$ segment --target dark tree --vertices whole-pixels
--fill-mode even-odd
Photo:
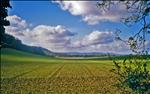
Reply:
[[[118,81],[117,85],[116,85],[123,94],[150,94],[150,74],[148,69],[147,64],[150,64],[150,60],[148,56],[148,50],[145,45],[146,45],[146,34],[148,37],[148,33],[150,33],[150,20],[148,20],[150,17],[150,1],[148,0],[121,0],[115,1],[107,0],[103,0],[98,2],[98,7],[99,7],[105,10],[109,9],[117,2],[125,5],[127,10],[130,15],[126,17],[122,18],[123,23],[124,23],[129,27],[136,24],[141,24],[141,28],[139,30],[135,31],[133,31],[137,33],[135,35],[131,35],[126,41],[126,39],[122,39],[119,34],[124,31],[117,29],[116,38],[116,39],[125,42],[128,46],[129,44],[130,48],[136,55],[130,55],[129,58],[126,58],[122,61],[113,60],[113,61],[115,68],[111,70],[115,73],[115,74],[118,79]]]
[[[105,10],[109,10],[111,7],[112,6],[117,2],[123,5],[125,5],[127,11],[129,15],[130,16],[124,17],[122,18],[122,22],[128,26],[129,27],[130,27],[135,24],[141,24],[142,27],[137,31],[132,31],[135,32],[136,32],[136,34],[132,36],[129,36],[128,41],[125,41],[125,39],[122,39],[119,35],[119,33],[124,32],[118,28],[117,31],[116,39],[118,39],[124,42],[128,45],[129,45],[131,50],[136,53],[139,54],[147,54],[148,48],[147,50],[145,46],[146,38],[146,34],[147,36],[149,32],[150,34],[150,20],[149,22],[150,14],[150,1],[148,0],[120,0],[116,1],[110,0],[103,0],[99,2],[98,1],[98,6],[101,8]]]
[[[4,26],[6,26],[10,25],[9,21],[5,18],[8,16],[8,12],[7,8],[11,8],[9,1],[10,0],[1,0],[0,3],[0,32],[1,42],[0,47],[2,47],[4,43],[4,38],[5,40],[4,36],[5,38],[5,30]]]

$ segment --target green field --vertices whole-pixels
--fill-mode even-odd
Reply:
[[[8,49],[4,48],[6,49],[1,49],[1,94],[117,94],[120,92],[113,86],[116,82],[116,80],[114,76],[110,71],[112,69],[113,65],[112,61],[108,60],[104,60],[72,59],[60,59],[52,57],[46,57],[38,55],[31,54],[11,49]]]

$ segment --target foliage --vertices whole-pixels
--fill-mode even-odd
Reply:
[[[141,56],[132,57],[132,54],[129,59],[124,59],[123,61],[119,62],[118,62],[115,60],[113,61],[115,65],[115,67],[112,71],[116,74],[117,74],[117,76],[119,83],[116,85],[122,92],[123,93],[145,94],[150,93],[150,76],[149,71],[147,67],[147,65],[150,61],[146,56],[145,58]]]
[[[141,24],[141,29],[137,30],[135,35],[131,36],[126,40],[121,38],[119,35],[122,31],[119,29],[117,29],[116,35],[116,39],[124,42],[128,45],[129,45],[131,50],[135,53],[137,57],[132,57],[132,55],[131,54],[131,58],[124,59],[124,61],[122,62],[118,62],[120,61],[113,60],[115,67],[113,70],[114,73],[117,74],[118,82],[117,87],[122,90],[122,94],[127,93],[145,94],[150,93],[150,74],[147,67],[147,64],[150,63],[150,62],[149,58],[144,58],[143,55],[147,55],[148,57],[148,50],[150,49],[146,49],[145,44],[146,46],[146,34],[147,36],[149,32],[150,34],[150,23],[147,19],[149,18],[150,14],[150,1],[148,0],[134,0],[130,1],[130,0],[108,1],[103,0],[99,2],[98,1],[98,6],[101,8],[105,9],[103,10],[110,9],[112,5],[113,5],[117,2],[125,5],[127,10],[130,15],[122,19],[123,22],[129,27],[138,23],[139,24]],[[141,57],[140,58],[140,59],[137,58]],[[134,30],[133,32],[135,32]]]
[[[8,13],[7,9],[8,7],[11,8],[10,3],[9,5],[9,0],[1,0],[0,7],[0,34],[1,40],[1,44],[0,48],[3,44],[3,40],[5,35],[5,30],[4,26],[8,26],[10,24],[8,20],[6,18],[8,15],[7,11]]]
[[[113,1],[109,0],[107,1],[103,0],[99,2],[98,1],[98,6],[103,9],[106,10],[111,8],[111,6],[117,3],[119,3],[125,6],[128,13],[128,16],[122,18],[122,22],[128,26],[129,27],[133,26],[131,25],[140,24],[141,26],[141,27],[138,31],[134,31],[132,32],[136,32],[133,36],[129,36],[129,38],[127,40],[123,39],[118,35],[122,32],[124,32],[118,28],[117,27],[116,34],[116,39],[120,40],[124,42],[128,45],[129,45],[131,50],[137,54],[147,54],[149,49],[146,49],[145,44],[146,46],[146,34],[148,37],[148,33],[150,33],[150,21],[148,20],[150,16],[150,1],[148,0],[131,0],[133,1],[127,0],[123,0]]]

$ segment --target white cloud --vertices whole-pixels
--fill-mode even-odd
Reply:
[[[93,31],[89,34],[84,36],[80,39],[75,40],[72,42],[71,43],[69,46],[71,48],[83,48],[91,46],[100,45],[108,44],[109,43],[113,42],[113,33],[111,32],[106,32],[108,31],[103,32],[97,31]]]
[[[71,46],[70,44],[68,49],[71,49],[75,51],[92,52],[102,52],[107,53],[107,52],[122,54],[122,53],[127,54],[129,53],[127,52],[130,52],[129,46],[123,42],[122,41],[118,41],[114,40],[114,36],[113,32],[109,31],[102,31],[104,32],[98,31],[94,31],[90,33],[91,34],[86,35],[80,39],[73,42],[72,42]],[[76,49],[78,50],[75,50]]]
[[[110,8],[109,10],[105,11],[97,7],[97,5],[96,5],[98,1],[54,1],[54,2],[59,4],[62,10],[68,11],[73,15],[78,15],[82,16],[82,20],[86,22],[91,25],[93,25],[97,24],[102,21],[117,21],[124,16],[125,16],[126,12],[125,7],[123,4],[118,4],[117,1],[114,1],[115,3],[116,4],[111,7]]]
[[[92,13],[96,12],[94,10],[97,8],[92,5],[96,3],[95,2],[83,1],[55,1],[53,2],[58,3],[63,10],[67,10],[73,15],[84,15],[88,14],[92,12]],[[93,8],[95,9],[92,9]]]
[[[41,41],[41,43],[46,43],[56,46],[54,47],[61,46],[65,45],[70,42],[70,38],[75,35],[74,34],[74,33],[71,32],[67,30],[68,29],[60,25],[56,26],[50,26],[42,25],[38,25],[40,26],[36,26],[32,31],[32,33],[30,30],[31,35],[29,35],[38,41]]]
[[[97,24],[101,21],[114,21],[112,22],[118,21],[120,17],[119,17],[116,15],[100,15],[102,16],[96,15],[88,15],[84,17],[83,20],[84,21],[91,25],[93,25]]]
[[[10,16],[8,17],[11,24],[11,26],[4,27],[6,28],[6,33],[7,33],[14,36],[15,37],[21,40],[24,44],[36,46],[40,46],[46,48],[50,50],[56,51],[63,50],[62,48],[63,48],[70,43],[71,39],[71,37],[75,35],[74,33],[70,31],[66,28],[63,26],[59,25],[55,26],[39,25],[35,27],[32,29],[31,29],[28,27],[24,28],[20,28],[21,25],[22,27],[22,23],[20,22],[26,22],[26,21],[15,15],[16,16]]]
[[[82,39],[80,44],[83,46],[95,45],[100,44],[107,44],[111,42],[113,42],[113,37],[112,32],[106,32],[108,31],[103,32],[97,31],[93,31],[93,32],[88,35],[87,35]]]
[[[6,28],[6,33],[10,34],[19,39],[25,44],[34,46],[38,46],[43,47],[55,52],[67,51],[70,52],[74,51],[83,52],[111,52],[122,51],[126,50],[127,47],[120,43],[113,40],[113,32],[109,31],[97,31],[99,30],[93,31],[89,34],[83,36],[79,39],[74,40],[75,34],[67,29],[67,28],[61,25],[54,26],[40,25],[34,27],[31,29],[27,24],[27,27],[21,29],[19,23],[16,24],[11,24],[11,26],[4,27]],[[18,22],[13,19],[10,19],[10,23],[14,22]],[[20,19],[20,22],[22,22],[22,19]],[[11,18],[11,16],[8,17]],[[17,18],[19,18],[18,16]]]
[[[34,29],[29,29],[27,30],[17,31],[18,30],[13,28],[15,27],[10,26],[6,28],[6,33],[8,33],[12,35],[21,40],[25,44],[36,46],[40,46],[46,48],[50,50],[62,50],[62,48],[69,44],[72,36],[74,36],[74,33],[73,33],[69,31],[64,27],[60,25],[56,26],[49,26],[43,25],[39,25],[33,28]],[[14,31],[15,29],[16,31]]]
[[[10,24],[13,25],[14,25],[21,28],[26,28],[27,26],[27,24],[25,20],[23,20],[19,17],[15,15],[11,16],[8,16],[7,19],[11,21]]]

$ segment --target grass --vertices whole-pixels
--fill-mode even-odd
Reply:
[[[115,90],[117,89],[111,85],[114,85],[116,81],[115,76],[109,71],[112,69],[113,65],[112,61],[108,60],[103,60],[95,59],[97,60],[87,59],[59,59],[52,57],[46,57],[38,55],[31,54],[11,49],[1,49],[1,94],[67,94],[65,93],[72,94],[115,94],[119,93],[119,90]]]

